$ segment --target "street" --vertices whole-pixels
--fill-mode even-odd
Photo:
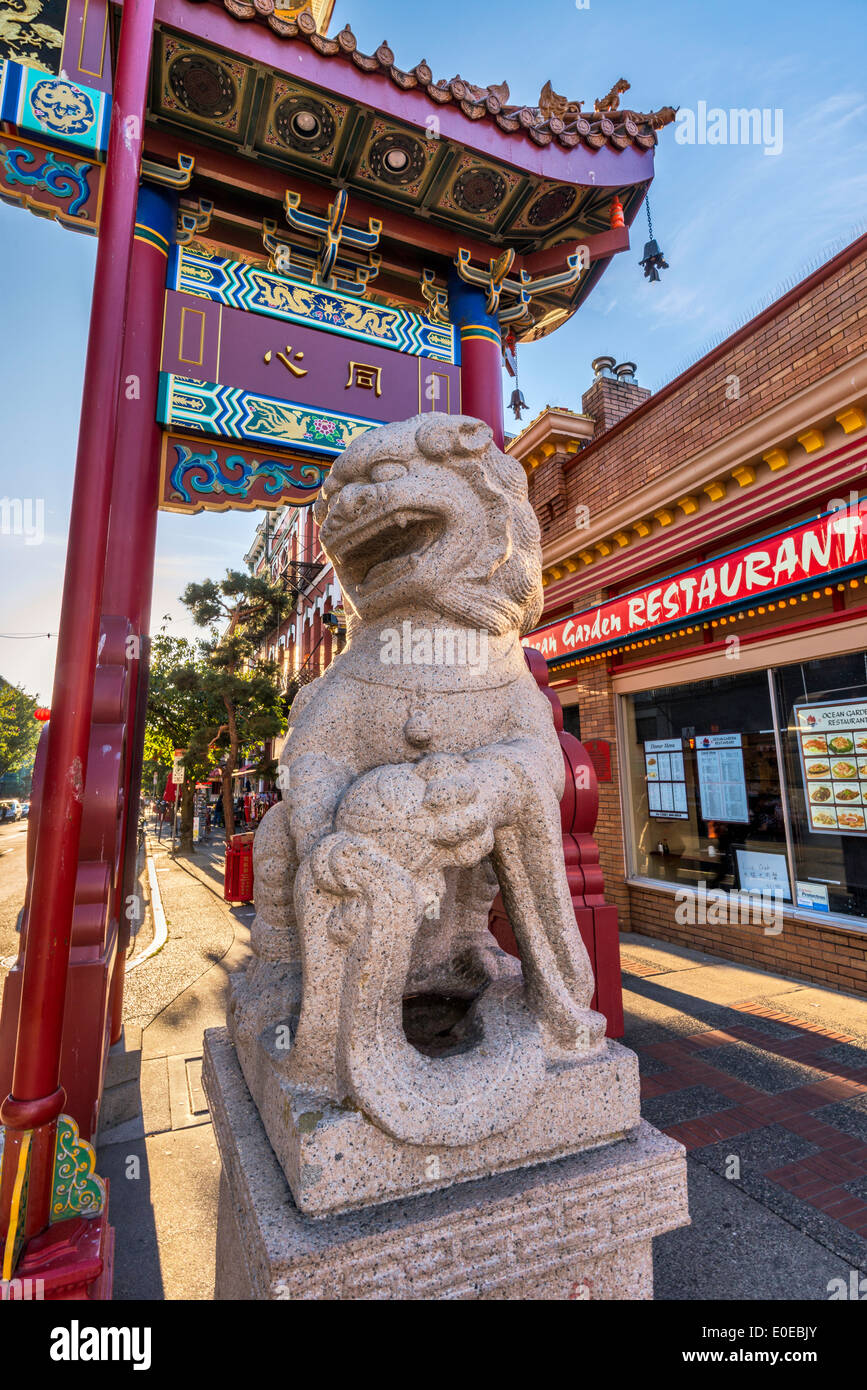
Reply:
[[[17,956],[18,942],[16,927],[18,915],[23,904],[26,885],[26,844],[28,821],[23,819],[16,822],[8,821],[0,825],[0,987],[9,967]]]

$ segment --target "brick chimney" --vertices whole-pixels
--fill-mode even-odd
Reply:
[[[593,360],[594,381],[582,397],[582,411],[593,419],[595,424],[594,439],[610,429],[651,395],[650,389],[639,386],[635,379],[636,363],[626,362],[616,365],[614,357],[602,356]]]

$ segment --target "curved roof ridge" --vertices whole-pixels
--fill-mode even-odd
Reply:
[[[437,105],[454,104],[471,120],[490,119],[507,133],[521,133],[543,147],[555,141],[568,148],[582,143],[595,150],[606,144],[617,150],[632,144],[647,150],[657,143],[656,131],[675,119],[677,109],[667,106],[646,114],[619,108],[620,94],[630,86],[623,78],[585,114],[582,110],[583,102],[570,102],[554,93],[549,81],[541,92],[538,106],[509,105],[509,83],[478,86],[460,77],[434,80],[432,69],[423,58],[411,71],[397,67],[394,52],[385,40],[370,56],[359,51],[358,41],[349,24],[332,38],[319,34],[313,14],[305,10],[294,20],[281,19],[277,0],[209,0],[224,7],[235,19],[266,24],[281,39],[300,39],[324,57],[335,57],[352,63],[363,72],[384,73],[401,91],[420,87]]]

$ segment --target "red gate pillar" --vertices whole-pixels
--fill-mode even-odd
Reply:
[[[462,414],[482,419],[493,429],[495,445],[502,449],[505,441],[502,381],[502,347],[498,319],[486,312],[486,291],[465,283],[454,271],[449,278],[449,312],[452,323],[459,327],[461,342],[461,376]]]
[[[6,1130],[0,1210],[4,1276],[16,1259],[18,1242],[42,1231],[49,1225],[57,1122],[64,1100],[59,1071],[82,807],[91,725],[104,560],[107,542],[127,287],[140,167],[144,116],[154,20],[154,0],[127,0],[123,13],[94,282],[80,429],[71,512],[42,806],[33,867],[12,1091],[0,1110]]]
[[[112,993],[112,1043],[121,1036],[126,951],[130,925],[125,907],[134,892],[145,711],[147,695],[149,635],[157,525],[161,434],[156,418],[167,260],[175,232],[178,196],[171,189],[146,186],[139,191],[131,264],[108,542],[102,600],[102,613],[128,619],[135,641],[129,666],[129,686],[122,864],[118,879],[114,910],[120,927]]]

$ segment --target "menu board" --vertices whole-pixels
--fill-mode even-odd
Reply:
[[[748,823],[749,817],[741,734],[696,735],[695,742],[702,817],[706,821],[729,823]]]
[[[682,740],[673,738],[645,741],[644,750],[649,816],[658,819],[689,819]]]
[[[867,833],[867,702],[850,701],[841,703],[796,705],[793,710],[804,783],[809,829],[816,833],[862,835]]]

